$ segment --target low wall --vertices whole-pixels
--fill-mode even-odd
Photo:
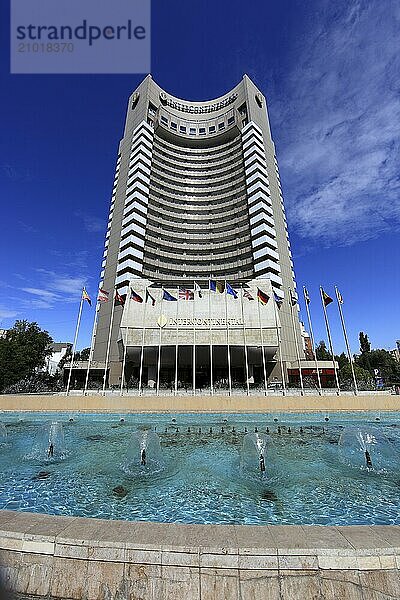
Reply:
[[[194,396],[125,396],[111,395],[103,396],[99,395],[85,396],[72,395],[68,396],[54,395],[0,395],[0,411],[11,411],[100,412],[116,412],[120,413],[135,412],[208,412],[238,413],[293,412],[308,412],[365,411],[397,411],[400,407],[400,396],[395,395],[378,394],[355,396],[351,395],[299,396]]]
[[[14,592],[21,598],[96,600],[279,600],[395,599],[400,597],[400,526],[325,527],[317,526],[217,526],[164,524],[137,522],[109,521],[6,511],[0,511],[1,576],[6,589]]]

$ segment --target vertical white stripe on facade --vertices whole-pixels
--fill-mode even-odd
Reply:
[[[254,269],[257,277],[269,278],[277,286],[282,286],[283,282],[280,276],[279,254],[277,250],[275,225],[271,204],[267,164],[265,153],[262,131],[254,122],[250,122],[242,129],[242,141],[247,199],[249,210],[250,233],[252,242]],[[271,240],[272,244],[266,241]]]
[[[153,140],[153,129],[145,122],[141,122],[132,134],[131,152],[129,157],[128,174],[122,221],[121,239],[119,247],[116,284],[129,278],[129,273],[143,272],[143,249],[144,243],[143,238],[145,234],[147,222],[147,208],[149,195]]]

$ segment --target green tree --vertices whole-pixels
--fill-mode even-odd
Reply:
[[[354,364],[354,370],[358,389],[363,390],[371,390],[374,386],[374,382],[373,378],[370,373],[366,370]],[[339,377],[340,385],[342,389],[353,389],[354,385],[353,378],[349,361],[339,370]]]
[[[361,331],[359,334],[360,350],[361,353],[367,353],[371,351],[371,346],[370,342],[368,338],[368,335]]]
[[[90,351],[90,347],[82,349],[79,353],[76,354],[79,354],[79,358],[75,358],[75,360],[85,361],[89,360]]]
[[[14,325],[6,334],[5,338],[0,339],[0,390],[34,374],[39,369],[45,367],[46,359],[52,352],[49,346],[53,341],[48,332],[41,329],[36,322],[29,322],[26,320],[17,320]]]
[[[400,382],[400,365],[391,354],[391,353],[383,349],[376,349],[369,352],[363,352],[360,356],[356,357],[356,362],[357,366],[369,372],[371,376],[376,377],[374,376],[382,377],[385,385],[389,386]],[[378,375],[374,372],[378,370]]]
[[[335,358],[338,363],[339,367],[339,371],[340,370],[350,365],[349,360],[347,356],[343,351],[340,355],[336,355]]]
[[[328,360],[332,360],[332,355],[328,352],[325,341],[321,340],[315,348],[316,354],[317,359],[323,361]]]

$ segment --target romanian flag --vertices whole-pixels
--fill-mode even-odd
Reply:
[[[150,294],[147,288],[146,289],[146,304],[148,300],[151,300],[152,306],[154,306],[156,302],[155,298]]]
[[[307,289],[304,285],[303,287],[304,299],[307,305],[311,304],[310,303],[310,297]]]
[[[333,299],[324,291],[322,287],[321,288],[321,293],[324,305],[326,307],[331,303],[333,302]]]
[[[280,309],[283,303],[283,298],[277,295],[275,291],[274,292],[274,299],[278,308],[279,309]]]
[[[238,297],[237,293],[227,281],[226,284],[226,293],[232,295],[236,300]]]
[[[171,301],[177,301],[177,298],[171,295],[168,291],[164,290],[163,291],[163,295],[162,299],[164,300]]]
[[[344,302],[343,298],[341,294],[337,288],[336,287],[336,292],[338,303],[342,305]]]
[[[261,302],[262,305],[266,305],[270,298],[267,294],[258,288],[257,291],[257,298],[259,302]]]
[[[82,299],[83,301],[87,301],[90,306],[92,305],[91,300],[87,292],[85,287],[83,287],[82,292]]]
[[[136,302],[141,303],[143,302],[143,298],[133,290],[131,290],[131,300],[135,301]]]
[[[98,302],[108,302],[109,298],[109,292],[101,288],[98,293]]]
[[[224,282],[220,281],[210,280],[210,290],[216,292],[218,292],[222,294],[225,290],[225,286]]]
[[[118,290],[115,290],[115,292],[114,305],[116,306],[121,305],[119,306],[124,306],[125,302],[125,297],[119,294]]]

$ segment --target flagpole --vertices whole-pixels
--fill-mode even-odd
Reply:
[[[266,397],[268,394],[268,386],[267,382],[266,365],[264,349],[264,345],[263,332],[261,320],[260,306],[260,302],[257,295],[258,314],[259,320],[260,335],[261,345],[262,354],[263,372],[264,379],[265,393]]]
[[[193,365],[193,394],[195,397],[196,393],[196,335],[195,314],[195,287],[193,284],[193,355],[192,359]]]
[[[142,385],[143,371],[144,353],[145,331],[146,318],[147,302],[147,287],[146,285],[145,298],[145,302],[143,318],[142,336],[141,351],[140,357],[139,376],[138,391],[139,397],[142,393]]]
[[[159,333],[159,344],[158,348],[157,369],[156,394],[157,396],[159,396],[160,379],[161,357],[161,343],[162,329],[161,322],[163,302],[164,288],[161,288],[161,295],[160,310]]]
[[[73,344],[71,361],[68,378],[67,384],[66,395],[69,395],[71,378],[74,358],[74,354],[75,354],[80,324],[81,318],[84,299],[83,296],[83,291],[82,293],[78,314],[76,327]]]
[[[211,288],[210,290],[211,275],[208,281],[208,302],[209,324],[209,336],[210,358],[210,393],[212,397],[214,393],[213,386],[213,355],[212,332],[212,325],[211,302]]]
[[[337,371],[334,352],[329,323],[325,304],[323,296],[323,290],[320,285],[320,290],[321,300],[323,308],[325,322],[328,339],[330,350],[332,355],[332,359],[334,370],[335,378],[337,389],[337,394],[340,395],[340,389]]]
[[[100,302],[97,302],[94,319],[92,333],[90,352],[89,357],[87,371],[85,380],[84,395],[88,394],[87,393],[88,383],[89,379],[90,369],[92,362],[94,351],[94,342],[97,330],[98,313],[100,309]]]
[[[112,305],[110,323],[108,335],[106,355],[105,362],[105,367],[104,371],[103,380],[102,394],[105,395],[106,381],[109,358],[111,341],[111,337],[115,307],[116,293],[116,289],[115,287],[112,299]]]
[[[297,359],[299,367],[299,371],[301,390],[301,395],[304,396],[304,387],[302,373],[301,368],[300,355],[298,338],[294,316],[293,311],[294,306],[292,300],[296,300],[296,307],[297,305],[297,301],[292,290],[290,290],[290,300],[289,298],[292,323],[295,342],[296,351]]]
[[[178,319],[179,295],[179,287],[178,285],[177,292],[177,298],[176,319],[176,335],[175,356],[175,374],[174,395],[176,396],[178,392],[178,361],[179,343],[178,334],[179,336]]]
[[[245,358],[246,380],[247,393],[248,397],[250,395],[249,378],[249,374],[248,355],[247,346],[246,333],[244,313],[243,298],[243,284],[241,287],[241,309],[243,329],[244,349]]]
[[[123,394],[123,387],[125,375],[126,362],[127,350],[128,328],[126,325],[125,336],[124,346],[123,361],[121,378],[120,395],[121,397]],[[131,299],[130,296],[130,286],[128,289],[127,299],[126,297],[126,302],[128,302],[127,309],[127,321],[129,324],[129,312]]]
[[[338,288],[335,285],[335,290],[337,301],[341,322],[345,341],[349,360],[351,368],[354,386],[354,394],[357,395],[358,393],[358,388],[354,369],[353,360],[348,339],[347,332],[345,325],[344,317],[342,307],[342,303],[340,300],[340,296]]]
[[[231,396],[232,392],[231,366],[230,345],[229,327],[228,316],[228,309],[227,298],[226,285],[227,281],[225,278],[225,285],[224,289],[225,299],[225,312],[226,316],[227,338],[227,347],[228,369],[228,378],[229,392],[229,396]]]
[[[319,369],[317,356],[316,354],[314,337],[311,319],[309,305],[308,295],[306,295],[306,289],[303,285],[303,291],[308,321],[310,336],[315,363],[317,375],[318,387],[319,395],[322,395],[322,389]]]
[[[278,327],[278,316],[276,303],[275,298],[273,298],[274,306],[275,318],[277,331],[278,341],[278,347],[279,351],[280,363],[282,379],[282,390],[284,397],[286,394],[286,379],[284,373],[283,359],[282,352],[282,343],[281,338],[280,327]]]

